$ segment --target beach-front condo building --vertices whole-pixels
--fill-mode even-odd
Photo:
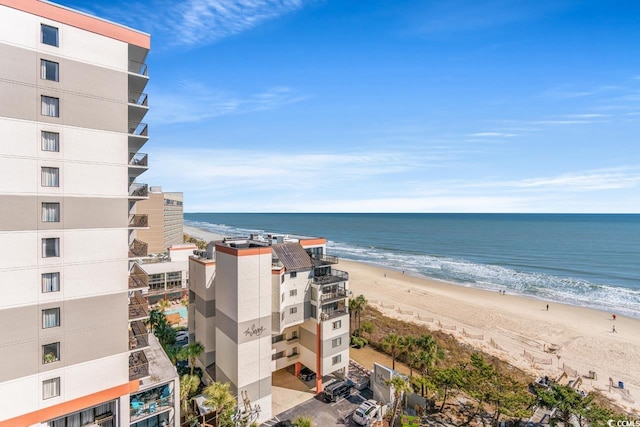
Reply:
[[[316,392],[322,392],[322,377],[331,374],[348,375],[349,352],[348,273],[334,269],[337,258],[326,255],[326,242],[324,238],[269,235],[265,237],[228,238],[218,242],[212,242],[206,252],[199,252],[190,259],[190,302],[189,323],[190,339],[200,341],[206,349],[198,361],[209,380],[231,383],[231,390],[239,396],[247,396],[252,403],[260,406],[259,421],[271,418],[271,394],[272,372],[292,366],[297,375],[304,365],[317,373]]]
[[[142,240],[148,244],[148,251],[151,253],[162,253],[167,251],[169,247],[183,243],[183,192],[163,192],[162,187],[156,186],[150,186],[149,191],[148,198],[139,202],[137,208],[137,213],[147,215],[148,221],[148,227],[139,231],[138,238]]]
[[[3,289],[0,305],[0,426],[127,426],[153,419],[160,425],[173,425],[177,403],[176,371],[157,350],[157,342],[147,334],[144,321],[150,312],[138,289],[147,286],[136,272],[135,262],[146,255],[145,243],[136,238],[136,230],[144,227],[145,219],[136,213],[136,202],[147,197],[147,185],[137,183],[136,178],[147,169],[146,156],[138,152],[147,141],[147,127],[141,122],[148,109],[144,90],[148,80],[145,60],[150,48],[149,35],[49,2],[36,0],[0,0],[0,260],[0,285]]]

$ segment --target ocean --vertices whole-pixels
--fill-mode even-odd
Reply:
[[[327,237],[327,253],[341,258],[368,263],[466,286],[510,293],[551,301],[592,308],[640,318],[640,215],[542,214],[322,214],[185,213],[185,223],[229,236],[271,232]]]

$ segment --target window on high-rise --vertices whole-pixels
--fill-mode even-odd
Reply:
[[[43,329],[46,329],[60,326],[60,310],[59,306],[54,308],[42,310],[43,322]]]
[[[46,202],[42,204],[42,222],[60,222],[60,203],[50,203]]]
[[[51,257],[60,257],[59,242],[59,238],[42,238],[42,257],[46,258]]]
[[[59,168],[51,167],[41,167],[42,183],[42,187],[59,187]]]
[[[59,106],[59,98],[47,96],[42,95],[41,98],[41,113],[43,116],[54,117],[60,117]]]
[[[59,80],[59,63],[43,59],[41,59],[41,79],[48,80],[58,82]]]
[[[42,293],[57,292],[60,290],[60,272],[51,272],[49,273],[42,273]]]
[[[43,399],[47,399],[55,397],[60,396],[60,377],[49,379],[43,381]]]
[[[57,47],[59,46],[59,38],[58,36],[59,32],[58,28],[44,24],[41,24],[41,42],[44,44]]]
[[[47,344],[42,346],[43,352],[43,364],[51,363],[60,360],[60,341],[55,343]]]
[[[42,151],[46,151],[59,152],[59,133],[54,132],[42,131],[41,136],[41,147]]]

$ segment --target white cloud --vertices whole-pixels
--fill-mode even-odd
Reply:
[[[123,14],[122,9],[95,5],[96,15],[108,17],[153,34],[154,39],[159,38],[164,46],[187,47],[206,45],[251,29],[267,21],[300,9],[310,0],[152,0],[148,1],[138,0],[127,3],[128,13]]]
[[[242,95],[210,89],[201,85],[190,82],[180,82],[179,88],[169,88],[170,92],[165,92],[165,88],[154,91],[153,100],[153,107],[149,114],[150,120],[158,125],[167,124],[196,122],[224,115],[235,114],[241,114],[259,111],[271,110],[286,105],[303,101],[308,96],[296,93],[293,89],[286,87],[274,87],[254,94]]]
[[[477,132],[479,133],[475,133],[467,134],[467,136],[474,137],[494,137],[505,138],[514,137],[518,135],[513,133],[495,132]]]

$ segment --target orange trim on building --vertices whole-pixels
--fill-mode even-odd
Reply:
[[[33,412],[0,422],[0,427],[6,427],[25,426],[40,423],[82,410],[129,394],[139,389],[139,381],[135,380],[124,384],[92,394],[68,401]]]
[[[172,250],[170,251],[187,250],[191,250],[198,249],[197,245],[193,244],[195,245],[191,245],[184,247],[170,247],[168,248]],[[0,0],[1,1],[3,0]]]
[[[322,323],[317,323],[316,340],[316,390],[318,394],[322,393],[323,389],[322,378],[322,369],[321,365],[322,359],[322,349],[321,342],[322,336],[321,338],[322,332]]]
[[[194,256],[191,256],[189,259],[202,265],[208,266],[211,265],[215,265],[215,260],[209,259],[207,259],[203,260]]]
[[[284,268],[279,268],[281,269],[272,269],[272,275],[279,275],[283,274],[284,270]]]
[[[326,239],[324,238],[319,238],[317,239],[301,239],[299,242],[303,247],[308,246],[322,245],[326,245]]]
[[[9,7],[84,30],[147,49],[150,49],[150,36],[132,29],[75,11],[56,5],[36,0],[0,0],[0,4]]]
[[[272,253],[271,247],[262,247],[240,248],[234,248],[226,246],[220,245],[216,245],[216,251],[235,256],[252,256]]]

